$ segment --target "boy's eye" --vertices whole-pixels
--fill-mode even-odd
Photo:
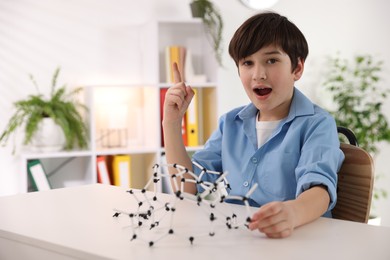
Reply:
[[[267,62],[267,64],[272,64],[276,63],[277,60],[275,59],[268,59]]]
[[[249,66],[253,64],[253,62],[249,60],[244,60],[242,63],[243,66]]]

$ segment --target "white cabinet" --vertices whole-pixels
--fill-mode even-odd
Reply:
[[[193,73],[197,75],[205,75],[204,80],[190,81],[195,77],[188,77],[188,84],[199,91],[199,116],[198,120],[199,132],[199,146],[188,147],[189,152],[199,150],[217,125],[217,72],[218,66],[201,20],[195,19],[188,20],[174,20],[156,21],[140,26],[135,33],[139,35],[139,49],[129,51],[140,53],[142,58],[140,83],[121,85],[107,85],[85,86],[85,104],[90,108],[86,119],[90,132],[90,142],[89,149],[84,151],[65,151],[54,153],[26,153],[22,155],[21,192],[28,192],[27,164],[28,160],[40,159],[47,173],[52,174],[49,178],[53,188],[65,187],[93,183],[97,183],[97,171],[96,156],[113,156],[122,154],[131,155],[131,166],[132,184],[134,188],[143,188],[152,173],[152,166],[161,161],[161,156],[164,151],[161,140],[161,117],[160,90],[171,86],[166,75],[166,46],[177,45],[184,46],[191,54],[191,65]]]

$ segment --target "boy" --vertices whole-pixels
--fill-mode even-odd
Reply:
[[[229,46],[229,53],[237,65],[239,76],[251,103],[246,106],[234,109],[220,118],[218,128],[206,143],[203,149],[194,154],[192,159],[207,169],[215,171],[228,171],[227,179],[231,186],[230,195],[245,195],[256,182],[259,186],[251,196],[250,205],[260,207],[252,217],[249,227],[252,231],[256,229],[272,238],[289,237],[295,228],[323,216],[331,216],[330,211],[336,203],[336,193],[337,173],[345,156],[339,148],[338,136],[334,119],[326,112],[307,99],[293,84],[300,79],[303,73],[305,60],[308,54],[308,47],[305,37],[298,28],[285,17],[269,12],[255,15],[243,23],[234,34]],[[176,65],[174,65],[176,84],[168,90],[165,101],[163,126],[167,159],[168,163],[177,163],[197,172],[185,150],[181,136],[181,120],[194,94],[193,90],[182,81]],[[186,191],[196,194],[198,188],[193,184],[186,183]],[[216,177],[207,175],[209,181],[214,181]]]

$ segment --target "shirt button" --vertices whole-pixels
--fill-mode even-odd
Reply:
[[[258,162],[257,158],[255,157],[252,158],[252,163],[257,164]]]
[[[246,180],[243,184],[243,186],[247,187],[249,184]]]

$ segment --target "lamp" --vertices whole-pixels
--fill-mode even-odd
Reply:
[[[115,147],[127,147],[128,132],[127,134],[128,128],[127,130],[128,124],[128,109],[129,109],[127,104],[123,103],[115,104],[113,103],[106,107],[105,113],[103,113],[103,117],[105,122],[105,127],[101,129],[102,146],[110,148]]]
[[[144,139],[144,119],[145,107],[143,103],[143,89],[139,87],[128,85],[120,85],[116,86],[106,86],[96,87],[94,94],[95,120],[97,135],[96,139],[97,145],[103,148],[113,148],[142,146]]]

